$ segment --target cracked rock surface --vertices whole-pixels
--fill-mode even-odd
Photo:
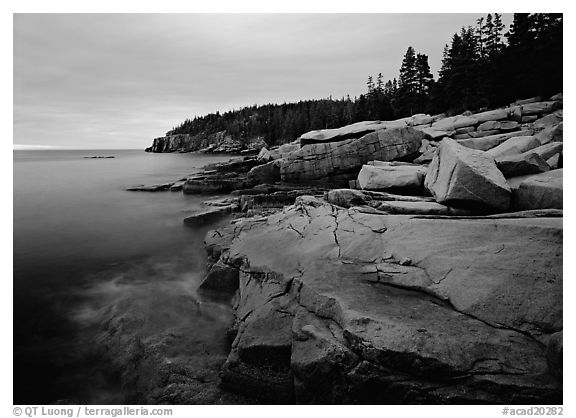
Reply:
[[[295,204],[268,218],[247,219],[207,234],[205,242],[210,258],[238,270],[239,276],[236,303],[235,339],[221,375],[223,387],[238,393],[257,394],[262,400],[277,403],[518,403],[562,403],[562,381],[557,369],[558,336],[562,330],[562,217],[520,217],[432,218],[404,215],[377,215],[335,206],[314,197],[302,196]]]

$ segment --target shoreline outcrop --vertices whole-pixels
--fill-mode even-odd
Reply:
[[[396,121],[368,121],[336,129],[309,132],[291,143],[213,165],[178,182],[147,187],[198,194],[231,193],[228,198],[205,201],[206,208],[186,218],[186,225],[203,225],[227,215],[234,218],[229,225],[207,233],[205,243],[209,264],[201,289],[234,296],[235,323],[228,333],[233,342],[220,376],[223,389],[275,403],[464,403],[547,404],[562,403],[562,393],[563,119],[561,95],[546,101],[524,99],[505,108],[452,116],[416,115]]]
[[[561,403],[561,382],[554,377],[558,372],[553,363],[547,363],[547,350],[555,350],[554,335],[562,330],[562,225],[562,217],[497,218],[481,217],[470,219],[421,217],[364,213],[353,208],[345,209],[311,197],[299,197],[296,204],[264,220],[245,220],[206,235],[206,248],[212,259],[239,273],[236,309],[236,337],[221,376],[223,387],[241,393],[260,394],[264,400],[280,402],[325,403]]]

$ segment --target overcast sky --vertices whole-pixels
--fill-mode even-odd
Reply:
[[[385,80],[397,77],[402,58],[408,46],[428,55],[435,78],[440,65],[443,47],[462,25],[473,25],[480,14],[339,14],[325,15],[302,14],[266,15],[262,14],[218,15],[181,14],[177,15],[19,14],[14,16],[14,145],[19,148],[23,146],[76,148],[143,148],[188,117],[255,104],[278,103],[314,98],[356,96],[364,92],[367,77],[382,72]],[[512,16],[504,15],[504,23],[509,25]]]

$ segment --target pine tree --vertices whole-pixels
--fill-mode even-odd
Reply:
[[[479,54],[481,58],[484,58],[485,54],[485,48],[484,27],[484,23],[485,19],[482,17],[477,20],[477,26],[475,30],[476,38],[477,36]]]
[[[401,90],[401,94],[412,94],[416,92],[417,86],[417,78],[416,59],[416,55],[414,49],[410,46],[407,51],[403,59],[402,64],[400,69],[399,88]]]
[[[383,79],[382,73],[379,73],[377,79],[376,89],[379,94],[383,93],[384,92],[384,88]]]
[[[367,86],[369,96],[373,92],[375,87],[374,86],[372,75],[368,77]]]
[[[417,94],[422,95],[428,94],[433,83],[433,77],[431,73],[427,55],[418,53],[416,59],[417,81]]]

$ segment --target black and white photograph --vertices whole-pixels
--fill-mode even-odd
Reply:
[[[12,236],[7,236],[12,288],[4,291],[12,313],[11,398],[7,416],[194,415],[193,405],[245,405],[262,414],[264,405],[378,405],[374,413],[385,417],[385,406],[491,405],[485,416],[564,415],[563,308],[563,208],[564,12],[528,11],[519,5],[476,5],[476,12],[387,12],[383,4],[377,12],[318,13],[250,12],[119,13],[12,11],[12,153],[8,155],[12,180]]]

